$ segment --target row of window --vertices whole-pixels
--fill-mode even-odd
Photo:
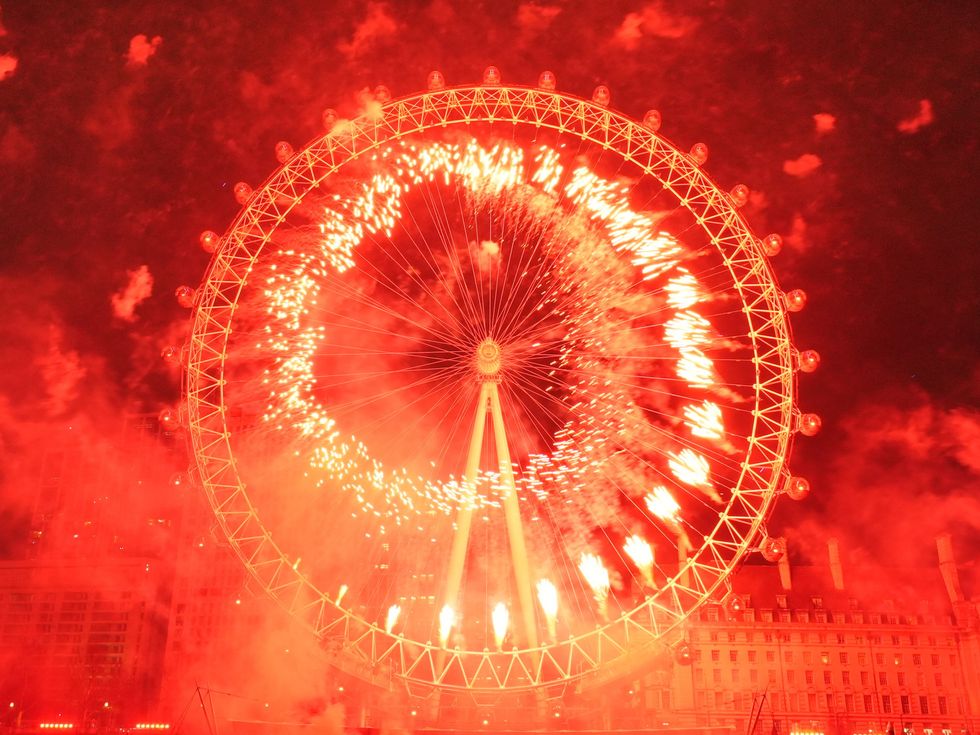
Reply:
[[[930,654],[927,659],[920,653],[912,653],[908,659],[901,653],[886,654],[882,652],[875,652],[874,657],[875,664],[883,667],[887,662],[899,667],[908,660],[916,667],[921,667],[926,659],[932,667],[942,666],[942,657],[936,653]],[[840,665],[847,666],[855,663],[859,666],[867,666],[869,658],[867,652],[858,652],[852,660],[850,651],[838,651],[836,658]],[[817,657],[814,651],[804,650],[800,658],[804,664],[813,664],[816,658],[824,665],[830,665],[832,658],[831,652],[822,650]],[[758,661],[758,650],[741,651],[737,649],[728,649],[728,660],[732,663],[740,662],[743,652],[749,664]],[[788,648],[783,651],[783,660],[787,663],[793,663],[796,656],[794,650]],[[710,649],[710,661],[715,662],[721,661],[721,649]],[[776,661],[776,651],[768,648],[765,652],[765,660],[770,663]],[[950,667],[954,667],[958,664],[956,654],[950,653],[947,660]],[[702,651],[697,648],[694,652],[694,660],[697,662],[702,660]]]
[[[934,714],[945,715],[952,714],[951,699],[945,696],[880,695],[880,704],[873,694],[856,695],[852,694],[785,693],[771,692],[766,695],[774,711],[792,713],[832,712],[854,714],[891,714],[924,715]],[[736,693],[717,690],[711,691],[699,691],[696,696],[697,706],[702,707],[712,707],[728,710],[750,710],[761,695],[749,692]],[[965,707],[962,698],[956,698],[955,703],[958,715],[965,714]]]
[[[790,609],[786,596],[776,596],[777,609],[753,608],[750,602],[740,614],[742,620],[746,622],[788,622],[852,625],[948,625],[952,622],[947,616],[923,615],[900,615],[893,613],[878,613],[853,610],[846,612],[831,612],[822,608],[823,604],[821,598],[813,598],[813,610]],[[706,607],[697,614],[698,619],[716,623],[724,618],[718,607]]]
[[[778,640],[789,642],[825,644],[834,641],[837,645],[860,644],[883,645],[885,638],[879,634],[870,634],[866,636],[862,633],[848,635],[842,632],[833,634],[823,631],[818,632],[798,631],[762,631],[761,640],[768,643]],[[742,642],[751,643],[757,641],[754,630],[728,630],[723,633],[716,630],[708,631],[692,631],[690,635],[691,641],[707,640],[711,642],[717,642],[723,639],[730,643]],[[949,636],[944,636],[941,641],[934,635],[924,636],[921,641],[918,635],[901,636],[893,634],[888,637],[893,647],[900,647],[905,645],[917,646],[924,641],[928,648],[934,649],[941,645],[948,647],[955,647],[955,639]]]
[[[845,687],[859,684],[864,687],[870,686],[872,681],[871,671],[861,670],[857,679],[848,671],[839,672],[839,678],[835,683],[832,671],[822,671],[822,683],[826,686],[840,685]],[[886,687],[893,684],[898,687],[903,688],[914,684],[905,672],[898,672],[890,677],[886,671],[877,672],[877,684]],[[817,673],[813,670],[802,671],[802,679],[796,679],[800,671],[790,669],[783,673],[785,684],[791,686],[796,684],[815,685],[817,681]],[[741,680],[742,668],[730,669],[730,682],[737,685]],[[942,672],[935,672],[931,682],[940,689],[946,683]],[[921,671],[915,677],[914,686],[921,689],[926,686],[926,677]],[[773,684],[778,684],[779,672],[770,668],[767,672],[768,681]],[[712,671],[712,679],[714,683],[722,683],[722,670],[715,667]],[[748,682],[755,683],[759,680],[759,669],[750,669]],[[704,670],[695,668],[695,679],[703,684]],[[959,688],[960,682],[958,672],[953,672],[952,683],[955,688]]]

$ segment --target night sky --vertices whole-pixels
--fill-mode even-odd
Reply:
[[[771,526],[789,536],[793,557],[823,560],[823,539],[836,533],[855,564],[933,564],[935,534],[949,529],[962,562],[976,557],[980,535],[980,251],[976,236],[978,7],[972,3],[601,2],[377,2],[274,3],[241,0],[205,3],[4,2],[0,38],[0,291],[3,387],[0,393],[0,553],[16,554],[29,508],[22,502],[32,455],[52,433],[82,427],[93,445],[112,436],[124,412],[157,411],[177,399],[177,375],[159,360],[160,347],[180,339],[188,316],[172,298],[178,284],[198,285],[208,259],[196,242],[202,229],[224,230],[237,209],[231,190],[239,179],[257,185],[275,168],[274,144],[285,139],[298,148],[320,133],[324,107],[356,115],[359,92],[385,83],[396,97],[423,89],[428,71],[441,69],[449,84],[478,82],[486,65],[498,65],[506,82],[533,85],[542,69],[556,72],[559,90],[587,97],[598,83],[610,86],[613,107],[638,118],[650,107],[663,112],[663,134],[684,150],[702,140],[712,149],[707,168],[725,190],[742,181],[754,190],[745,214],[757,233],[782,232],[787,246],[774,262],[783,288],[805,288],[810,304],[792,320],[798,345],[821,352],[821,370],[800,380],[801,407],[824,416],[823,434],[798,441],[792,467],[812,480],[814,492],[803,504],[782,503]]]

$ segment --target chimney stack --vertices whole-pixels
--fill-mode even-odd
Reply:
[[[950,534],[942,534],[936,538],[940,569],[950,600],[954,605],[964,600],[953,553],[951,538]]]
[[[778,559],[778,569],[780,581],[783,590],[788,591],[792,589],[791,569],[790,567],[788,550]]]
[[[844,589],[844,579],[839,546],[839,542],[837,538],[830,538],[828,541],[828,547],[830,567],[834,589],[840,591]]]

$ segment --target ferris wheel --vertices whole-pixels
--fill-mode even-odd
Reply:
[[[214,255],[199,289],[178,288],[178,298],[194,311],[182,385],[195,474],[236,554],[269,595],[311,628],[342,668],[379,685],[405,684],[411,690],[525,691],[553,688],[637,665],[649,653],[673,651],[682,659],[685,622],[698,607],[730,600],[730,576],[751,552],[775,561],[786,546],[765,527],[777,496],[804,497],[810,487],[785,464],[795,433],[815,434],[821,421],[795,406],[796,375],[816,368],[820,356],[792,345],[788,313],[804,307],[805,293],[779,290],[768,259],[780,249],[780,236],[756,237],[738,212],[750,194],[742,184],[724,192],[705,174],[706,145],[682,152],[660,135],[656,110],[637,122],[609,107],[609,90],[599,86],[590,100],[555,91],[555,75],[545,72],[535,87],[505,86],[492,66],[480,85],[451,87],[434,71],[425,92],[394,100],[381,86],[355,120],[324,113],[325,132],[300,151],[281,141],[275,148],[281,165],[261,187],[235,186],[242,209],[225,233],[203,232],[202,245]]]

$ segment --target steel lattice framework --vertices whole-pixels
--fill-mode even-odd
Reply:
[[[296,154],[256,190],[223,237],[196,298],[192,335],[187,349],[184,394],[196,475],[229,542],[255,579],[291,614],[308,625],[335,656],[338,666],[385,687],[400,681],[423,692],[442,687],[490,692],[559,687],[586,676],[611,674],[635,662],[642,651],[655,654],[678,639],[688,615],[703,603],[719,599],[729,587],[726,578],[763,539],[767,517],[788,476],[785,465],[798,418],[794,405],[796,352],[793,347],[785,304],[761,245],[726,192],[720,190],[693,159],[646,126],[600,104],[547,89],[506,86],[465,86],[432,91],[389,102],[374,114],[340,124]],[[464,126],[474,123],[516,124],[550,129],[606,149],[658,180],[690,212],[722,256],[746,320],[754,354],[753,426],[736,486],[715,527],[677,575],[632,610],[588,633],[529,649],[507,651],[453,650],[395,635],[341,607],[296,568],[261,522],[237,469],[224,393],[227,349],[238,299],[253,267],[273,233],[303,196],[347,163],[403,138],[435,127]]]

